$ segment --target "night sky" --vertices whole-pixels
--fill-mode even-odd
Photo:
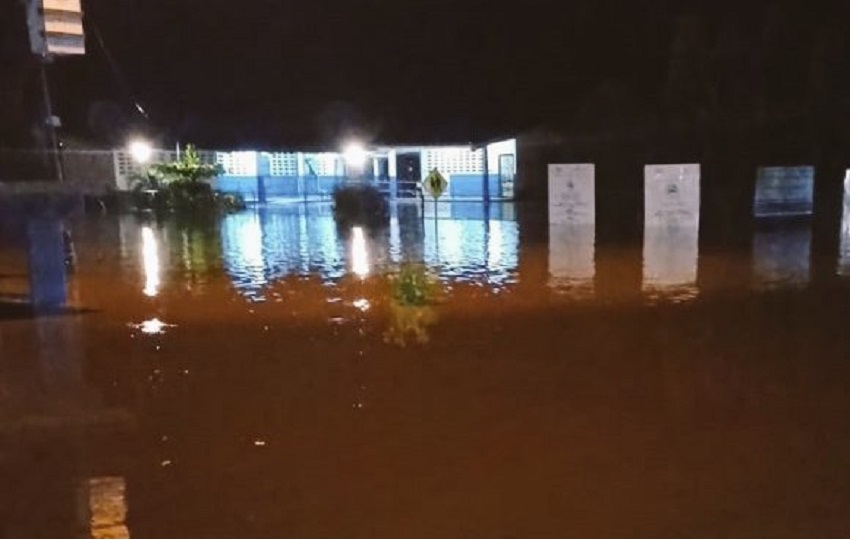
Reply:
[[[138,129],[168,140],[192,140],[209,147],[286,147],[331,144],[351,131],[381,142],[456,142],[485,139],[540,125],[589,128],[658,115],[663,107],[687,110],[766,101],[782,105],[808,99],[813,84],[813,55],[822,54],[826,66],[843,66],[847,46],[839,29],[847,8],[815,9],[800,2],[775,1],[690,3],[679,1],[631,2],[600,0],[496,2],[489,0],[250,0],[82,0],[88,21],[87,57],[61,59],[50,69],[57,107],[69,135],[108,146]],[[23,13],[7,7],[0,22],[3,79],[2,106],[11,110],[20,95],[16,88],[32,88],[35,71],[27,64]],[[827,81],[838,94],[847,88],[846,66]],[[23,130],[10,121],[1,136],[11,140]],[[762,97],[738,96],[755,84]],[[133,108],[135,100],[149,113],[147,120]],[[818,43],[825,42],[826,52],[818,53]]]

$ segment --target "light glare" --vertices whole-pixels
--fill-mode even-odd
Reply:
[[[138,163],[147,163],[152,158],[153,150],[151,144],[143,140],[138,140],[130,142],[129,149],[132,158]]]
[[[347,164],[353,167],[360,168],[364,168],[367,158],[367,153],[363,145],[358,142],[352,142],[347,144],[343,152],[344,158]]]

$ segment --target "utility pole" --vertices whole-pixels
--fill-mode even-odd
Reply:
[[[56,177],[59,182],[64,182],[64,169],[61,157],[61,148],[59,144],[56,119],[53,113],[52,101],[50,92],[46,66],[49,61],[49,57],[43,54],[39,60],[40,81],[41,81],[45,117],[43,121],[50,143],[50,152],[53,158],[54,166],[56,173]]]
[[[47,65],[55,56],[80,55],[85,54],[85,41],[82,10],[80,0],[22,0],[26,8],[30,44],[33,54],[38,57],[45,117],[44,121],[52,153],[58,181],[64,182],[61,149],[57,135],[58,119],[54,116],[47,72]]]

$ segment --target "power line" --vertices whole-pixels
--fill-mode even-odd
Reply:
[[[126,98],[132,101],[135,109],[147,120],[151,120],[147,112],[136,97],[114,57],[106,45],[99,28],[94,19],[90,17],[86,17],[86,21],[92,30],[98,44],[115,78]]]

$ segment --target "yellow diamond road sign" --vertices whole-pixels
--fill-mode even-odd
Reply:
[[[448,183],[445,177],[435,168],[428,175],[423,182],[425,190],[435,199],[439,198],[446,190],[448,186]]]

